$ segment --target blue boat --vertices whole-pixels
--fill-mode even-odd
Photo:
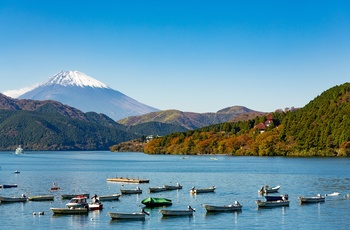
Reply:
[[[16,184],[2,184],[4,185],[0,185],[0,188],[11,188],[19,186]]]
[[[288,200],[288,194],[283,194],[285,195],[279,195],[275,196],[269,195],[264,196],[267,202],[268,201],[273,201],[284,200]]]

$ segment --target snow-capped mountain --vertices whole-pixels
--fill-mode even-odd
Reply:
[[[109,87],[105,84],[79,71],[62,71],[52,77],[46,82],[39,85],[33,89],[19,96],[18,99],[49,100],[54,100],[76,108],[84,112],[89,112],[91,111],[104,114],[115,120],[117,120],[131,116],[142,115],[151,112],[158,111],[158,109],[149,106],[141,103],[125,95],[120,92]]]

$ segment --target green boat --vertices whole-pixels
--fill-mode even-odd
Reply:
[[[149,197],[145,199],[140,202],[148,207],[167,206],[168,206],[172,205],[172,201],[170,199],[162,198],[155,198]]]

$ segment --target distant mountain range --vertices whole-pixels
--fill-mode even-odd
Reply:
[[[19,96],[18,99],[47,100],[54,100],[76,108],[84,112],[95,112],[104,114],[115,120],[117,120],[131,116],[142,115],[151,112],[159,111],[159,110],[150,106],[141,103],[109,87],[103,83],[79,71],[62,71],[52,77],[45,83],[41,84],[35,88]]]
[[[177,110],[166,110],[157,112],[153,112],[138,116],[133,116],[119,120],[117,122],[124,125],[129,126],[141,124],[149,122],[159,122],[169,124],[174,124],[182,127],[188,130],[192,130],[206,126],[217,124],[234,120],[236,121],[249,119],[254,118],[257,116],[262,116],[267,114],[262,112],[252,110],[242,106],[233,106],[218,111],[215,113],[202,113],[184,112]]]

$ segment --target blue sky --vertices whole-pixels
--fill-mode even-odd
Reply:
[[[61,70],[78,70],[143,103],[162,110],[173,109],[195,112],[213,112],[230,106],[241,105],[254,110],[267,112],[288,107],[301,107],[329,88],[349,81],[350,73],[350,1],[233,1],[180,0],[140,1],[68,1],[6,0],[0,2],[0,92],[22,88],[46,81]]]

